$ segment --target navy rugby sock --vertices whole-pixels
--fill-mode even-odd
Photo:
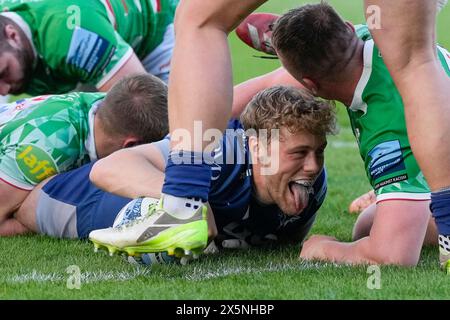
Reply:
[[[450,253],[450,187],[431,193],[431,203],[430,207],[438,229],[439,235],[439,244],[441,248]]]
[[[190,198],[199,199],[204,202],[208,202],[208,195],[210,190],[211,176],[211,167],[205,163],[202,152],[180,151],[171,151],[166,167],[165,176],[165,180],[162,191],[163,194],[170,195],[181,198]]]

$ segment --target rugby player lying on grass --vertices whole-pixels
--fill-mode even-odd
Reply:
[[[168,133],[167,101],[167,87],[160,79],[147,74],[143,74],[125,78],[117,83],[107,94],[101,93],[71,93],[66,95],[44,96],[22,100],[0,107],[0,236],[14,235],[27,232],[27,229],[14,218],[14,213],[32,189],[41,181],[56,174],[61,173],[106,156],[119,149],[160,140]]]
[[[247,95],[278,83],[292,83],[296,80],[316,95],[327,99],[339,101],[346,105],[353,130],[358,143],[368,177],[377,195],[377,202],[371,214],[360,216],[367,221],[357,223],[354,242],[342,243],[331,237],[315,235],[306,241],[301,252],[301,257],[305,259],[315,259],[354,264],[362,263],[391,264],[413,266],[418,263],[428,226],[429,239],[437,236],[429,207],[430,201],[430,190],[412,153],[407,133],[402,99],[366,26],[354,26],[343,21],[329,5],[323,4],[309,5],[292,10],[277,21],[273,30],[272,43],[285,67],[292,75],[281,69],[269,75],[247,83]],[[436,51],[444,70],[450,75],[448,52],[439,46]],[[239,109],[239,96],[236,100],[237,113]]]
[[[31,95],[67,93],[74,90],[79,83],[95,86],[99,91],[106,92],[119,80],[127,75],[147,72],[167,82],[169,77],[170,65],[174,43],[174,29],[173,25],[174,15],[178,0],[143,0],[127,1],[119,0],[97,1],[76,0],[66,1],[54,0],[24,1],[6,0],[0,2],[0,95],[27,93]]]
[[[213,172],[209,197],[209,211],[213,213],[214,219],[210,215],[209,234],[212,238],[217,232],[212,221],[216,222],[218,233],[218,243],[228,247],[243,247],[271,243],[277,240],[301,243],[310,229],[326,194],[326,173],[323,166],[326,135],[335,131],[335,119],[334,108],[327,103],[316,99],[305,92],[289,87],[274,87],[259,93],[249,104],[239,120],[231,120],[219,147],[215,149],[210,163]],[[117,214],[132,198],[143,197],[159,198],[164,178],[164,167],[167,160],[170,141],[166,138],[158,142],[119,151],[95,163],[76,170],[55,176],[35,189],[22,206],[17,216],[20,221],[33,231],[57,237],[76,238],[86,238],[92,230],[111,227]],[[130,221],[119,227],[107,229],[112,237],[135,226],[135,221],[151,218],[148,206],[144,208],[135,200],[129,204]],[[97,185],[110,193],[98,189],[88,180],[89,176]],[[264,139],[264,130],[271,134],[268,139]],[[108,246],[111,252],[115,251],[115,246]],[[156,221],[160,226],[164,221]]]

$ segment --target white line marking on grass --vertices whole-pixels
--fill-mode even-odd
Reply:
[[[151,271],[150,269],[142,268],[138,268],[128,272],[129,271],[106,272],[102,271],[96,272],[83,272],[81,275],[81,281],[84,283],[92,283],[106,281],[114,281],[118,282],[131,280],[136,278],[140,276],[146,276],[150,275]],[[55,273],[50,273],[46,274],[33,270],[31,273],[15,275],[9,279],[5,280],[10,283],[17,283],[40,282],[63,282],[67,280],[67,274]]]
[[[218,270],[213,271],[207,270],[203,267],[195,268],[191,274],[184,276],[185,279],[191,281],[200,281],[207,280],[224,277],[235,275],[252,274],[258,274],[268,272],[302,271],[309,270],[319,270],[331,266],[340,268],[344,265],[340,265],[327,263],[301,262],[297,264],[291,264],[287,263],[283,264],[274,264],[272,263],[264,267],[255,267],[251,266],[241,267],[225,267]]]
[[[273,263],[261,267],[247,266],[234,266],[224,267],[217,269],[216,267],[209,264],[196,267],[190,272],[181,278],[190,281],[201,281],[237,275],[242,275],[259,274],[267,272],[281,272],[292,271],[321,270],[331,266],[335,268],[345,267],[342,265],[328,263],[299,262],[301,263],[281,263],[277,264]],[[150,276],[153,271],[149,268],[143,267],[127,271],[106,272],[102,271],[96,272],[85,272],[81,274],[81,283],[92,283],[108,281],[120,282],[132,280],[141,276]],[[16,284],[20,284],[38,282],[48,282],[52,283],[65,282],[68,276],[66,273],[43,273],[33,270],[32,272],[23,274],[16,275],[6,279],[6,283]],[[180,277],[174,277],[164,274],[164,271],[160,270],[156,273],[161,277],[171,279],[175,279]],[[212,272],[211,268],[216,268]]]

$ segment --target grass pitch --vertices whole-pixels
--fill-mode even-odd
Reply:
[[[0,238],[0,299],[241,299],[448,299],[450,295],[450,279],[437,269],[437,248],[424,248],[418,268],[380,267],[380,289],[370,289],[372,272],[365,266],[353,267],[319,263],[302,263],[297,260],[300,247],[292,246],[274,250],[229,251],[219,255],[204,257],[186,266],[167,266],[155,265],[149,268],[133,266],[127,263],[119,256],[110,257],[105,254],[94,254],[92,244],[84,241],[73,241],[53,239],[42,236],[25,236],[13,238]],[[349,215],[346,209],[351,200],[370,189],[344,109],[341,105],[339,111],[340,135],[331,139],[325,156],[329,174],[329,193],[311,233],[329,234],[346,241],[351,240],[351,230],[356,217]],[[241,44],[233,34],[231,38],[235,81],[236,83],[272,70],[278,66],[278,62],[253,58],[257,53]],[[335,0],[331,2],[345,18],[355,23],[363,22],[362,1]],[[450,6],[441,13],[439,20],[439,41],[443,45],[450,48]],[[272,0],[260,10],[280,13],[307,1],[291,0]],[[72,280],[78,269],[82,278],[78,289],[72,289],[78,285]]]

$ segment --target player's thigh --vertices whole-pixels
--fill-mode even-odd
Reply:
[[[434,57],[435,45],[435,29],[437,9],[437,0],[429,0],[425,1],[419,0],[365,0],[367,20],[370,29],[376,43],[382,53],[391,72],[397,70],[402,70],[410,64],[415,63],[420,64]]]
[[[2,180],[0,180],[0,223],[10,216],[16,211],[27,196],[30,192],[30,191],[19,189],[10,185]]]
[[[42,189],[45,185],[51,178],[48,178],[42,182],[37,185],[29,194],[25,199],[20,207],[17,211],[15,215],[16,219],[22,224],[29,229],[34,232],[38,232],[38,229],[36,219],[36,214],[39,197]]]

